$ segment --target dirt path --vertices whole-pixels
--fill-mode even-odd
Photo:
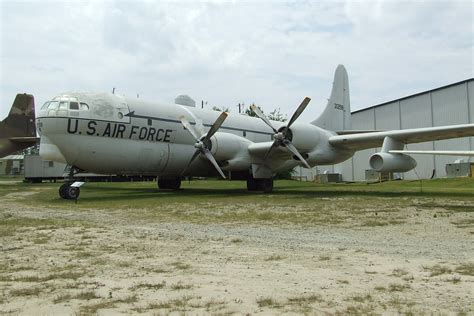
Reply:
[[[474,249],[472,226],[462,226],[472,220],[472,213],[455,213],[448,216],[436,216],[441,210],[423,211],[412,208],[402,209],[404,221],[393,225],[352,226],[350,217],[343,224],[306,227],[293,225],[223,224],[201,224],[139,220],[131,221],[124,210],[106,211],[96,210],[70,211],[22,205],[16,200],[29,197],[27,192],[5,197],[0,206],[0,221],[12,229],[1,230],[0,285],[0,313],[10,314],[115,314],[119,312],[155,314],[233,314],[394,313],[474,313],[473,292]]]

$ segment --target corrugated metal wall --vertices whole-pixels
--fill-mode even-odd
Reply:
[[[361,129],[385,130],[414,128],[471,123],[474,123],[474,80],[472,79],[460,83],[384,104],[353,113],[352,118],[352,128],[356,130]],[[420,155],[413,155],[418,164],[415,170],[403,174],[405,179],[430,178],[434,173],[435,177],[446,177],[445,164],[454,162],[456,159],[473,160],[465,157]],[[369,156],[381,149],[371,149],[357,152],[351,160],[335,166],[332,170],[342,173],[344,181],[365,180],[365,170],[370,168],[368,162]],[[410,144],[406,147],[411,150],[474,150],[474,138],[456,139],[416,144]]]

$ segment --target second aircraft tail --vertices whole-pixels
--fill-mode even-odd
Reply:
[[[346,69],[343,65],[338,65],[335,72],[331,94],[326,107],[321,115],[310,124],[312,124],[330,131],[342,131],[351,129],[351,115],[349,89],[348,76]]]

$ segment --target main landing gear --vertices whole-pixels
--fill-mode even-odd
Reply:
[[[265,193],[271,193],[273,189],[273,179],[271,178],[258,178],[256,179],[251,176],[247,179],[247,187],[248,191],[262,191]]]
[[[179,177],[158,177],[158,185],[159,189],[178,190],[180,190],[179,189],[181,185],[181,178]]]

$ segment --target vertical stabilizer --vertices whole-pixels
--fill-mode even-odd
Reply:
[[[351,130],[351,116],[349,92],[348,75],[344,65],[338,65],[335,72],[331,94],[326,107],[321,115],[310,124],[312,124],[330,131],[336,131]]]

